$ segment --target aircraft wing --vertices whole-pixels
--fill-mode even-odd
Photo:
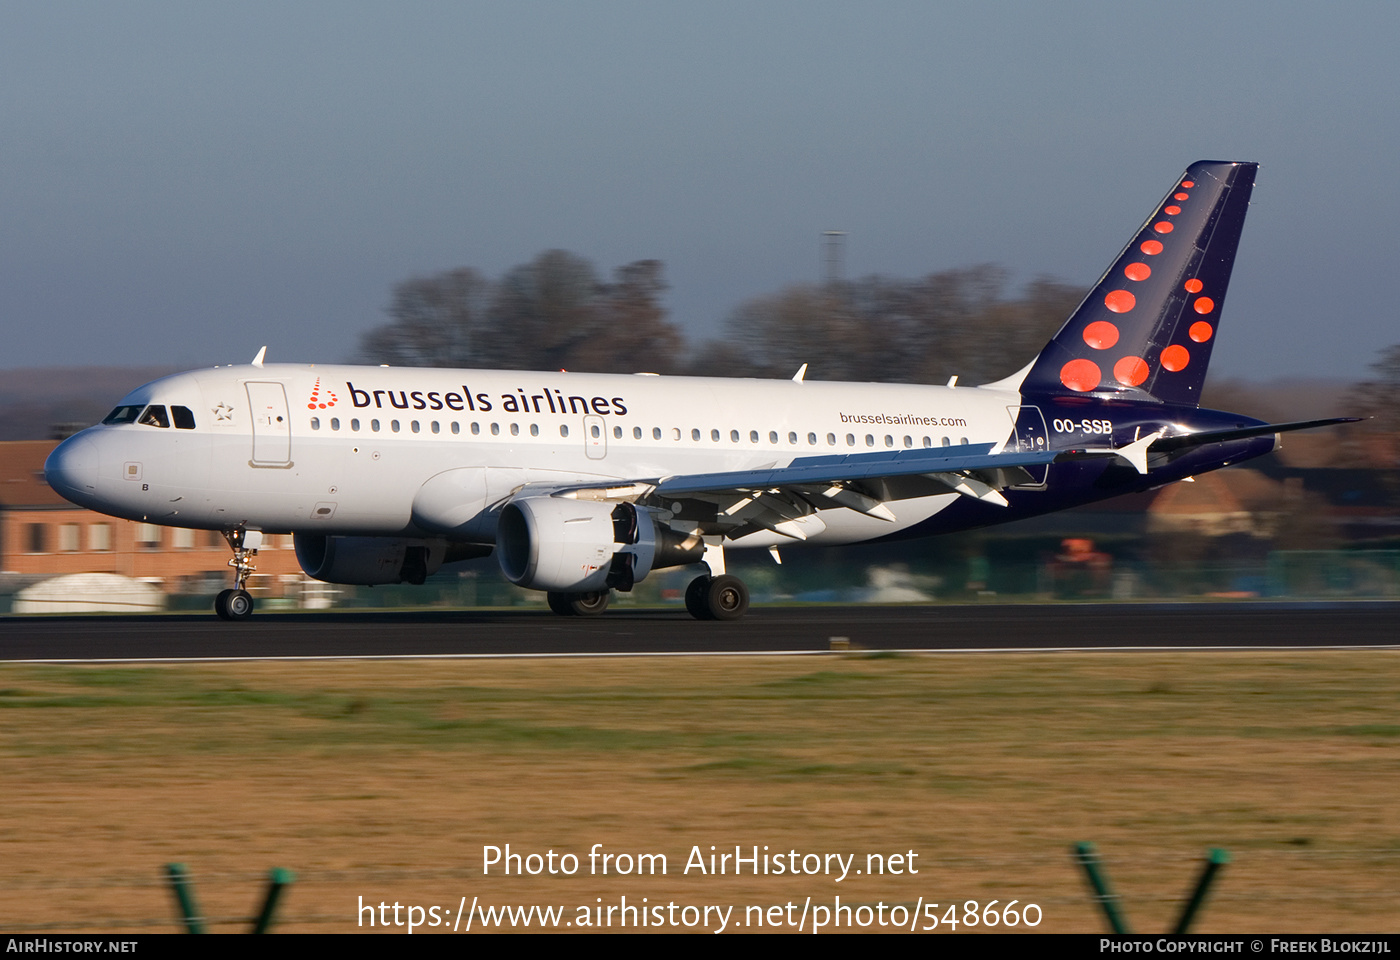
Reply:
[[[821,520],[813,516],[818,510],[842,506],[891,523],[898,520],[887,504],[901,500],[955,493],[1001,506],[1009,505],[1001,490],[1013,484],[1033,482],[1028,470],[1066,457],[1064,451],[1021,451],[993,453],[994,443],[798,458],[782,466],[775,464],[754,469],[664,477],[652,482],[655,497],[681,505],[683,514],[699,503],[712,509],[703,519],[727,528],[726,536],[736,538],[765,529],[796,539],[806,539],[808,533],[821,529]]]
[[[898,501],[944,494],[958,494],[1002,507],[1010,505],[1002,491],[1011,486],[1035,482],[1030,469],[1058,462],[1090,458],[1121,458],[1146,475],[1149,454],[1167,454],[1190,447],[1353,421],[1356,417],[1249,426],[1165,438],[1160,431],[1119,447],[1085,447],[1054,451],[1004,450],[996,454],[992,443],[796,458],[783,465],[774,463],[753,469],[672,476],[606,485],[552,489],[553,494],[590,499],[653,499],[670,505],[680,518],[722,528],[731,540],[766,529],[800,541],[823,527],[817,511],[841,506],[891,523],[898,520],[889,505]]]
[[[929,448],[862,454],[804,457],[796,458],[787,465],[740,471],[674,476],[656,481],[657,493],[663,496],[680,496],[703,492],[756,489],[804,484],[852,482],[903,476],[985,470],[993,468],[1026,467],[1052,463],[1061,453],[1052,451],[991,454],[994,444],[984,443],[942,448]]]

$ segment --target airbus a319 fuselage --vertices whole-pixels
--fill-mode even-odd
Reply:
[[[563,614],[601,613],[612,589],[628,590],[654,569],[702,564],[686,596],[690,612],[701,619],[735,619],[747,608],[747,590],[724,570],[723,548],[835,544],[934,534],[1011,520],[1161,485],[1268,453],[1279,431],[1323,423],[1272,424],[1196,406],[1256,165],[1205,162],[1192,165],[1041,356],[1004,381],[977,387],[692,378],[262,363],[197,371],[156,380],[130,393],[104,422],[63,442],[45,465],[50,484],[68,500],[117,517],[225,532],[235,553],[235,585],[215,603],[221,617],[241,620],[253,608],[244,586],[261,533],[292,532],[304,571],[325,581],[360,584],[419,582],[446,563],[493,552],[511,582],[548,592],[552,609]]]

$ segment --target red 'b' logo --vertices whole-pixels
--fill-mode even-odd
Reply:
[[[321,379],[317,378],[309,398],[308,409],[314,410],[332,407],[336,404],[338,398],[335,393],[328,388],[322,394]]]

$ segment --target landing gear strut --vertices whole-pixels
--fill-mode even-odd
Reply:
[[[235,569],[235,587],[220,592],[215,598],[214,607],[216,613],[222,620],[241,621],[251,616],[254,608],[253,599],[246,589],[247,580],[256,567],[250,562],[250,557],[256,555],[256,546],[248,546],[247,540],[260,540],[260,531],[251,538],[247,537],[243,528],[223,530],[223,534],[235,554],[228,564]]]

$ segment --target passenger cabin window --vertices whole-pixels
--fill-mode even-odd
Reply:
[[[195,429],[195,420],[193,412],[188,407],[177,405],[172,405],[171,409],[174,425],[177,429]]]
[[[162,405],[149,405],[141,416],[139,422],[144,425],[148,425],[163,428],[168,428],[170,423],[166,408]]]

